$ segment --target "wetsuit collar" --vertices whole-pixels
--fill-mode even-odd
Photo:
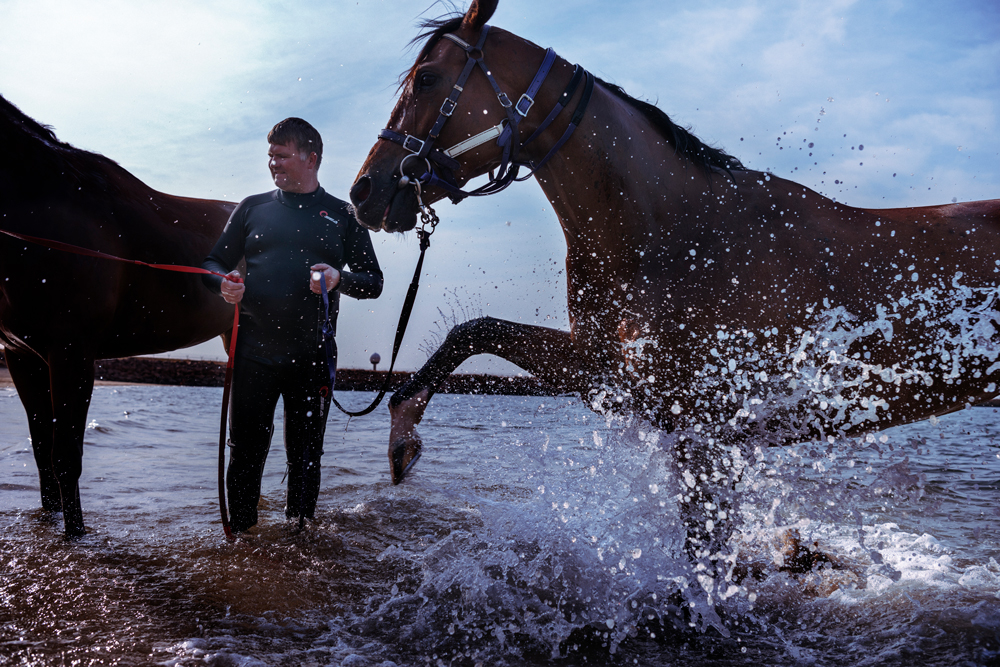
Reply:
[[[325,192],[321,186],[312,192],[303,194],[284,191],[280,189],[275,190],[275,199],[285,206],[295,209],[304,209],[314,206],[319,203]]]

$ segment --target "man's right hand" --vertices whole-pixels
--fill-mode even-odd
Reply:
[[[230,304],[236,304],[240,302],[243,297],[246,286],[242,283],[240,274],[238,270],[233,270],[222,279],[221,288],[222,297]]]

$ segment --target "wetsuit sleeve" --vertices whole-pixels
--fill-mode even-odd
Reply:
[[[345,241],[345,260],[351,271],[341,271],[341,277],[336,290],[348,296],[359,299],[377,298],[381,293],[383,285],[383,275],[376,257],[368,230],[361,227],[352,215],[349,218],[347,235]]]
[[[202,263],[202,268],[220,273],[227,274],[238,266],[239,261],[243,258],[245,249],[245,233],[244,224],[246,208],[242,202],[233,212],[220,237],[209,255]],[[221,287],[222,279],[214,275],[202,275],[203,282],[214,294],[221,294]]]

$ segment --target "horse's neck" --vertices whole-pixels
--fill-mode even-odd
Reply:
[[[597,85],[585,120],[550,162],[537,172],[537,179],[558,217],[567,241],[567,260],[570,282],[589,282],[633,276],[645,254],[662,243],[671,213],[697,206],[710,190],[704,172],[686,158],[678,155],[663,135],[635,109]]]

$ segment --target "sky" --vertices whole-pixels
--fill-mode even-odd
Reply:
[[[902,0],[735,0],[680,3],[669,0],[564,1],[502,0],[490,23],[544,46],[660,108],[700,138],[737,156],[748,168],[770,171],[850,205],[879,208],[1000,198],[1000,4],[993,0],[906,1]],[[235,201],[274,188],[267,171],[266,133],[279,119],[300,115],[318,128],[326,144],[319,182],[343,200],[394,104],[398,77],[417,57],[409,42],[417,33],[417,21],[443,15],[451,6],[424,0],[223,0],[0,0],[0,94],[74,146],[106,155],[157,190],[177,195]],[[488,198],[436,205],[441,221],[426,257],[420,291],[396,369],[418,369],[450,326],[480,314],[567,329],[563,237],[554,214],[533,180]],[[374,234],[372,240],[386,276],[383,296],[373,302],[343,298],[337,336],[341,368],[365,368],[372,352],[379,352],[387,368],[398,315],[418,254],[416,235]],[[463,363],[459,372],[517,372],[510,364],[486,355]],[[169,356],[224,359],[221,342],[212,341]]]

